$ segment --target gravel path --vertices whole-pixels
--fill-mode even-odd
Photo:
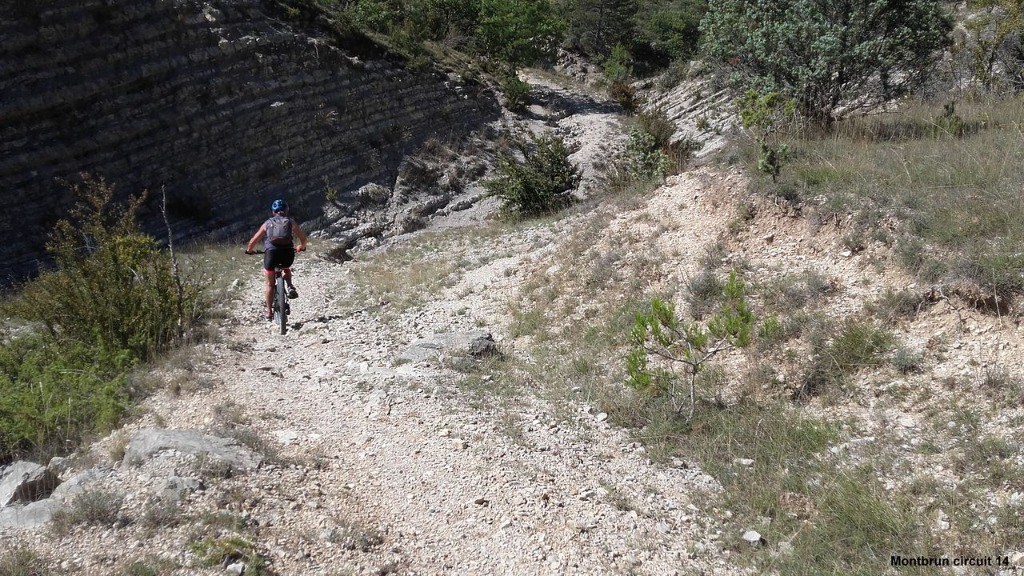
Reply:
[[[351,276],[354,263],[338,264],[311,252],[299,256],[294,269],[301,297],[292,304],[291,330],[284,337],[260,317],[261,281],[256,260],[235,289],[236,300],[216,339],[162,368],[169,387],[149,400],[141,418],[91,447],[91,458],[77,458],[70,472],[92,468],[102,471],[89,490],[114,492],[125,498],[115,527],[78,525],[65,534],[25,532],[0,535],[32,546],[66,574],[121,574],[135,561],[169,574],[224,574],[224,566],[201,567],[204,543],[238,534],[253,544],[278,575],[372,574],[740,574],[720,548],[719,511],[700,508],[716,488],[714,481],[688,464],[653,465],[642,447],[582,399],[569,398],[556,409],[534,394],[501,389],[498,380],[457,371],[442,362],[399,363],[395,359],[413,340],[434,334],[489,330],[504,354],[518,353],[508,333],[510,304],[528,277],[525,271],[560,250],[560,243],[585,214],[531,227],[503,228],[495,223],[486,241],[441,241],[439,261],[461,262],[456,277],[446,286],[420,294],[418,304],[403,309],[387,304],[359,309]],[[244,475],[217,476],[188,458],[173,454],[141,463],[120,463],[125,443],[136,431],[149,427],[199,430],[246,439],[267,457],[261,468]],[[617,119],[606,107],[592,106],[573,114],[541,107],[535,110],[537,127],[558,118],[562,130],[581,145],[575,159],[591,166],[613,152]],[[201,476],[203,487],[187,495],[178,507],[164,514],[154,498],[170,476]],[[547,100],[563,107],[570,93],[547,83]]]
[[[285,512],[279,537],[287,541],[303,530],[325,531],[339,509],[384,534],[384,544],[366,559],[322,548],[296,564],[287,560],[285,573],[316,573],[317,568],[353,562],[360,573],[391,564],[422,574],[590,574],[639,572],[654,574],[688,573],[698,565],[689,556],[713,546],[714,535],[689,497],[694,490],[713,490],[710,480],[694,469],[651,466],[641,448],[582,406],[574,418],[559,422],[542,403],[527,396],[509,406],[472,407],[456,383],[461,375],[429,364],[393,366],[393,357],[413,337],[460,328],[458,319],[440,314],[450,301],[424,306],[401,333],[366,312],[343,318],[331,315],[330,293],[337,288],[341,267],[307,258],[296,267],[303,298],[295,302],[293,319],[302,326],[282,337],[261,320],[247,321],[231,330],[213,352],[224,384],[167,410],[168,426],[194,427],[217,419],[211,408],[233,401],[265,414],[253,423],[263,436],[285,438],[291,443],[283,452],[315,453],[326,469],[306,471],[301,486],[318,486],[318,506],[309,512],[300,497],[298,509]],[[238,313],[256,319],[259,311],[248,301]],[[519,424],[517,434],[509,433],[509,415]],[[231,352],[241,346],[252,351]]]

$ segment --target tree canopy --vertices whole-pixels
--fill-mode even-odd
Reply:
[[[851,112],[873,107],[907,94],[922,84],[941,50],[950,44],[951,21],[938,0],[711,0],[701,26],[703,48],[709,56],[732,68],[745,87],[764,92],[776,91],[796,100],[806,116],[825,124]]]
[[[549,0],[480,0],[477,36],[484,53],[515,68],[532,64],[553,53],[561,38],[564,27],[562,21],[557,18]]]

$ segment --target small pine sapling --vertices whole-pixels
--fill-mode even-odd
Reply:
[[[724,286],[722,304],[718,311],[704,323],[680,319],[671,303],[656,299],[651,302],[651,310],[637,315],[630,337],[632,349],[627,357],[627,368],[630,387],[656,397],[666,396],[677,414],[688,408],[687,420],[692,420],[695,411],[697,378],[718,353],[736,347],[744,347],[749,344],[756,325],[754,315],[745,298],[745,284],[733,270]],[[684,368],[681,374],[673,368],[680,365]],[[688,403],[685,397],[688,387]]]

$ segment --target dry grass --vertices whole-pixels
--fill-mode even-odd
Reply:
[[[451,253],[470,252],[466,248],[478,245],[485,246],[501,233],[502,225],[496,225],[475,230],[420,234],[410,240],[390,247],[385,253],[357,258],[347,265],[349,270],[341,290],[345,295],[341,303],[345,311],[352,312],[362,309],[375,309],[387,320],[393,321],[402,313],[437,297],[438,293],[456,286],[467,271],[482,266],[506,253],[507,248],[498,248],[473,258],[452,259]]]
[[[60,572],[45,558],[29,547],[23,544],[18,544],[8,547],[5,551],[0,553],[0,576],[51,576]]]
[[[840,124],[836,132],[826,135],[809,135],[790,142],[793,153],[777,183],[762,178],[754,186],[763,193],[793,201],[812,201],[818,221],[853,211],[862,237],[850,241],[862,247],[870,230],[877,230],[881,220],[890,216],[899,222],[893,241],[902,265],[926,281],[950,283],[965,280],[977,284],[984,292],[1005,298],[1024,289],[1024,258],[1017,249],[1024,236],[1024,200],[1019,191],[1024,178],[1024,138],[1020,138],[1024,120],[1024,97],[1001,100],[959,104],[951,117],[938,105],[912,104],[898,114],[853,120]],[[816,199],[825,198],[819,206]]]

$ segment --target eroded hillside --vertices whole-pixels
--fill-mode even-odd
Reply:
[[[416,71],[363,36],[340,34],[326,15],[298,2],[293,6],[265,0],[77,2],[51,1],[2,3],[0,86],[0,198],[6,206],[4,225],[21,231],[2,248],[13,274],[30,274],[42,256],[47,233],[73,203],[67,184],[84,172],[107,179],[124,196],[150,190],[145,219],[149,233],[167,235],[158,214],[163,191],[175,236],[186,238],[204,235],[223,238],[248,233],[249,221],[266,211],[267,201],[286,195],[302,220],[318,218],[327,198],[342,207],[356,204],[355,190],[369,181],[393,185],[400,161],[430,138],[452,141],[498,117],[496,99],[482,86],[430,69]]]

